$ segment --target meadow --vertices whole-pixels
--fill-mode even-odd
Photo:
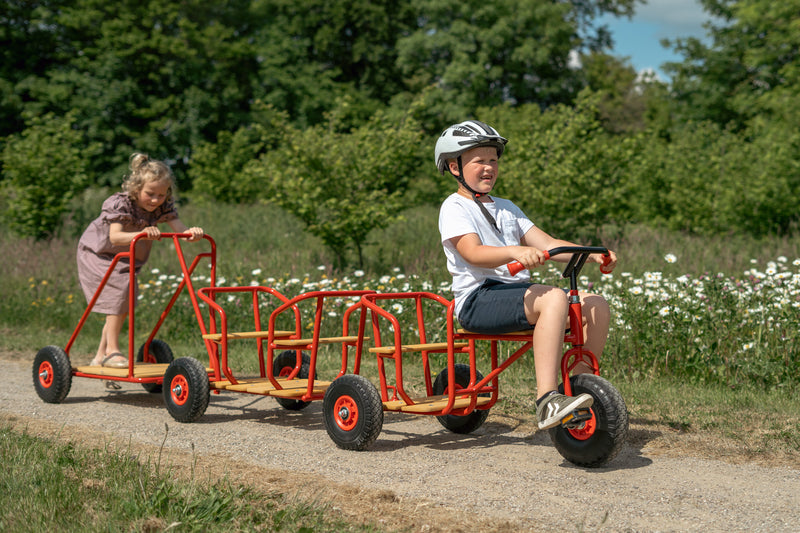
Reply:
[[[628,382],[658,377],[698,384],[714,384],[730,387],[755,386],[764,391],[795,390],[800,380],[800,346],[797,341],[800,318],[800,245],[792,237],[756,239],[734,235],[713,239],[633,227],[608,229],[606,234],[581,241],[586,244],[602,244],[616,251],[621,261],[614,273],[604,276],[590,264],[579,279],[583,289],[604,295],[610,302],[615,316],[603,362],[603,373]],[[428,291],[449,297],[449,278],[438,238],[435,207],[415,208],[407,213],[403,221],[375,234],[366,248],[365,264],[334,272],[331,258],[318,240],[306,233],[294,218],[272,205],[187,205],[181,212],[182,219],[204,227],[217,243],[217,286],[267,285],[288,296],[319,289],[371,289],[383,292]],[[40,242],[10,237],[5,231],[0,239],[0,253],[18,260],[6,264],[0,300],[0,321],[6,349],[32,352],[43,340],[64,346],[86,305],[77,282],[74,257],[76,222],[66,224],[62,237]],[[157,319],[181,278],[172,244],[155,243],[151,259],[140,274],[137,322],[145,328]],[[160,333],[176,351],[184,350],[201,358],[204,350],[189,299],[181,298]],[[90,354],[99,335],[100,320],[90,319],[76,342],[73,354]],[[535,281],[564,286],[557,262],[532,272]],[[196,288],[210,284],[208,264],[201,264],[192,279]],[[401,323],[413,327],[412,309],[394,309]],[[246,307],[229,295],[231,317],[241,308],[242,320],[249,316]],[[187,257],[208,247],[200,243],[183,245]]]
[[[580,242],[609,246],[617,252],[621,263],[612,275],[603,275],[591,264],[579,279],[583,288],[606,296],[615,315],[600,371],[623,393],[634,426],[668,428],[682,434],[701,435],[721,450],[735,449],[737,456],[769,463],[796,462],[800,451],[800,410],[795,399],[800,381],[800,358],[797,339],[800,320],[800,243],[789,237],[754,239],[740,234],[711,239],[638,227],[606,228],[604,233]],[[188,205],[181,210],[181,218],[192,225],[200,225],[217,241],[217,286],[267,285],[290,297],[305,291],[332,289],[369,289],[390,292],[425,290],[449,297],[449,279],[438,239],[436,207],[417,207],[406,213],[405,220],[373,235],[362,264],[337,272],[326,249],[291,216],[272,205]],[[127,478],[151,488],[149,499],[131,498],[102,515],[116,528],[144,516],[157,517],[156,530],[170,523],[181,524],[176,530],[219,527],[219,512],[238,530],[249,530],[254,523],[275,524],[275,529],[323,531],[365,527],[324,522],[320,509],[285,505],[279,498],[264,496],[227,482],[206,487],[191,480],[172,484],[168,471],[156,464],[131,462],[123,456],[73,448],[72,444],[36,439],[0,428],[4,454],[38,475],[30,484],[5,493],[31,493],[24,505],[8,500],[11,531],[30,515],[45,515],[50,505],[48,493],[61,493],[73,503],[74,514],[64,516],[66,530],[81,530],[82,506],[92,505],[100,496],[70,473],[94,463],[93,483],[114,485],[121,495],[131,490],[113,480]],[[75,235],[94,208],[76,211],[57,238],[47,241],[24,240],[0,231],[0,253],[7,258],[0,287],[0,327],[4,356],[30,360],[43,344],[65,345],[86,305],[75,275]],[[181,280],[175,253],[169,243],[155,243],[151,259],[140,274],[136,337],[141,344]],[[177,357],[187,355],[207,360],[190,301],[183,294],[159,333]],[[497,412],[531,416],[535,391],[532,360],[524,357],[503,374]],[[91,316],[69,355],[81,363],[93,356],[102,322]],[[233,345],[232,366],[245,373],[258,371],[252,345]],[[250,319],[247,306],[234,297],[219,299],[234,321]],[[535,280],[562,285],[557,262],[533,271]],[[392,309],[408,335],[414,334],[411,310],[398,303]],[[201,264],[191,279],[196,288],[210,284],[208,265]],[[338,370],[338,357],[322,357],[321,377]],[[443,317],[433,316],[429,333],[435,336],[443,333]],[[205,243],[184,244],[186,256],[204,250]],[[177,510],[164,508],[163,501],[176,498],[186,503]],[[0,481],[9,488],[26,477],[5,475]],[[366,361],[361,373],[375,378],[374,362]],[[331,308],[327,321],[339,325],[340,312]],[[410,370],[409,379],[419,378],[421,372]],[[106,528],[98,521],[89,530]]]

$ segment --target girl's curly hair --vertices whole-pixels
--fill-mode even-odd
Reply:
[[[133,153],[130,157],[130,162],[129,166],[130,172],[123,181],[122,188],[134,201],[146,183],[163,181],[169,184],[166,201],[172,198],[175,187],[175,179],[169,167],[164,163],[160,161],[152,159],[146,154],[138,153]]]

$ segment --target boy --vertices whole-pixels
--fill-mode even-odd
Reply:
[[[458,190],[444,201],[440,209],[439,228],[449,270],[452,275],[456,317],[466,330],[479,333],[504,333],[530,329],[534,325],[533,344],[537,391],[537,408],[538,428],[545,429],[559,425],[562,419],[574,410],[592,406],[593,398],[586,393],[571,398],[557,392],[557,386],[565,327],[568,321],[568,302],[566,293],[560,288],[531,283],[528,269],[542,265],[545,260],[543,251],[560,246],[575,246],[575,244],[554,238],[534,225],[517,206],[508,200],[489,196],[498,176],[499,162],[507,141],[490,126],[474,119],[447,127],[435,145],[435,161],[440,172],[449,171],[458,181]],[[599,358],[606,340],[610,316],[607,302],[600,296],[581,293],[585,318],[585,346]],[[505,265],[516,260],[527,268],[515,276],[510,275]],[[575,369],[575,373],[591,371],[587,363],[581,362]],[[611,251],[611,261],[605,268],[610,271],[616,264],[616,255]],[[603,256],[595,253],[588,260],[602,264]]]

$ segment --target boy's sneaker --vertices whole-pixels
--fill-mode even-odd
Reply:
[[[593,397],[585,393],[572,397],[562,394],[554,392],[543,399],[537,407],[537,411],[538,425],[539,429],[547,429],[561,424],[562,419],[569,416],[574,410],[588,408],[593,404]]]

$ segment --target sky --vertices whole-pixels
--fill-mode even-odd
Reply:
[[[600,22],[608,25],[615,43],[612,54],[618,56],[628,56],[634,68],[638,71],[650,68],[654,70],[662,80],[669,80],[660,67],[666,61],[681,61],[683,57],[660,45],[660,40],[664,38],[673,39],[691,36],[701,38],[707,36],[702,24],[711,18],[703,10],[698,0],[648,0],[647,4],[637,5],[635,14],[630,22],[627,18],[603,17]]]

